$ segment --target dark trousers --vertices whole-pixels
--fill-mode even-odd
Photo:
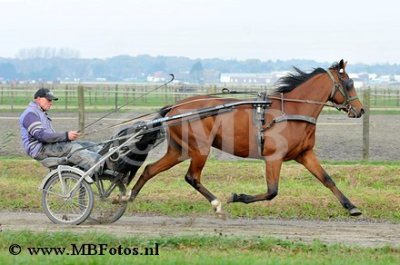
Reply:
[[[75,141],[71,142],[62,142],[49,144],[45,144],[38,154],[34,159],[41,160],[50,157],[65,157],[70,155],[68,161],[78,166],[84,170],[87,170],[97,163],[97,161],[102,157],[97,153],[101,147],[97,146],[90,146],[94,143],[86,141]]]

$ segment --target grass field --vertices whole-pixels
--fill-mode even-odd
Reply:
[[[269,202],[263,202],[245,205],[241,204],[233,204],[225,205],[225,209],[233,217],[247,217],[251,218],[267,216],[281,218],[334,219],[349,219],[348,215],[331,192],[326,188],[300,165],[296,163],[286,163],[282,168],[279,193],[275,199]],[[363,214],[362,218],[400,223],[400,164],[395,161],[385,163],[377,162],[371,163],[359,162],[335,164],[326,164],[325,168],[345,195],[362,210]],[[136,200],[134,204],[130,205],[127,213],[156,213],[164,215],[180,216],[190,214],[211,214],[212,210],[208,201],[183,180],[189,163],[183,163],[161,174],[148,182]],[[0,210],[19,210],[40,211],[40,193],[36,188],[40,183],[42,178],[48,171],[37,162],[30,159],[4,158],[0,160]],[[250,160],[242,161],[220,161],[211,159],[207,162],[202,179],[203,184],[218,196],[224,203],[232,192],[252,194],[261,193],[266,190],[263,162]]]
[[[244,239],[226,236],[173,236],[169,235],[162,237],[117,237],[107,234],[89,233],[83,234],[52,232],[45,233],[2,231],[0,235],[0,264],[167,264],[337,264],[400,264],[400,248],[391,246],[370,248],[332,244],[326,244],[316,241],[310,244],[280,240],[264,236]],[[242,204],[224,205],[231,218],[244,217],[252,218],[261,217],[294,218],[333,220],[352,220],[332,194],[298,164],[286,163],[282,170],[279,195],[272,201],[246,205]],[[324,163],[325,167],[341,190],[362,210],[363,214],[358,220],[400,223],[400,162],[380,162]],[[152,179],[144,188],[133,204],[129,206],[126,214],[152,214],[178,216],[211,214],[212,210],[208,202],[183,180],[187,167],[187,162]],[[0,211],[40,211],[40,193],[36,188],[47,171],[36,162],[29,159],[2,157],[0,161]],[[219,161],[211,159],[207,164],[203,174],[203,183],[223,201],[233,192],[254,194],[262,192],[266,189],[263,163],[251,160],[241,161]],[[87,256],[77,255],[60,256],[39,254],[32,257],[28,252],[28,247],[63,247],[71,254],[71,244],[107,244],[108,250],[120,246],[130,249],[130,255],[113,255],[107,251],[102,255]],[[136,247],[139,252],[149,247],[154,248],[156,242],[159,255],[134,255],[131,250]],[[16,243],[23,247],[23,254],[16,256],[9,255],[9,246]]]
[[[296,264],[313,265],[317,264],[358,265],[374,264],[391,265],[397,265],[400,258],[400,249],[392,247],[371,248],[349,247],[337,244],[333,245],[327,245],[317,241],[310,244],[295,243],[288,241],[264,237],[260,237],[251,239],[229,238],[214,236],[178,237],[169,236],[154,238],[141,238],[133,237],[119,238],[105,234],[95,234],[91,233],[83,234],[60,233],[2,232],[0,236],[0,264],[7,264],[135,264],[158,264],[162,265],[177,264],[271,264],[277,265],[290,264]],[[101,241],[103,252],[98,246],[96,255],[77,255],[76,246],[85,243],[92,243]],[[28,248],[33,247],[37,248],[56,247],[60,249],[65,249],[64,255],[46,254],[40,251],[32,255],[33,250]],[[8,253],[9,246],[16,243],[20,244],[23,250],[22,254],[13,256]],[[93,249],[85,253],[96,253]]]

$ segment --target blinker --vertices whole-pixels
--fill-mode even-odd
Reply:
[[[344,85],[346,89],[346,90],[350,90],[352,89],[354,85],[354,81],[351,79],[346,80],[344,81]]]

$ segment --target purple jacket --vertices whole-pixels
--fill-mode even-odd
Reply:
[[[19,119],[20,125],[21,135],[24,148],[27,154],[32,157],[35,158],[38,153],[41,149],[44,144],[50,143],[63,142],[68,141],[68,132],[58,133],[53,129],[51,119],[48,117],[46,112],[42,110],[40,106],[34,102],[31,102],[26,109],[21,115]]]

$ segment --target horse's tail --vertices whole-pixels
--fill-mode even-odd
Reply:
[[[117,171],[124,173],[129,172],[128,185],[144,162],[147,157],[149,152],[158,144],[165,140],[165,134],[162,132],[163,128],[160,124],[154,124],[153,127],[148,129],[148,131],[139,131],[142,129],[138,129],[140,122],[139,122],[130,127],[122,130],[118,133],[117,137],[133,133],[139,132],[139,135],[136,141],[129,146],[130,151],[125,155],[113,163],[112,168]],[[168,106],[159,110],[156,119],[164,116],[169,112],[170,108]]]

